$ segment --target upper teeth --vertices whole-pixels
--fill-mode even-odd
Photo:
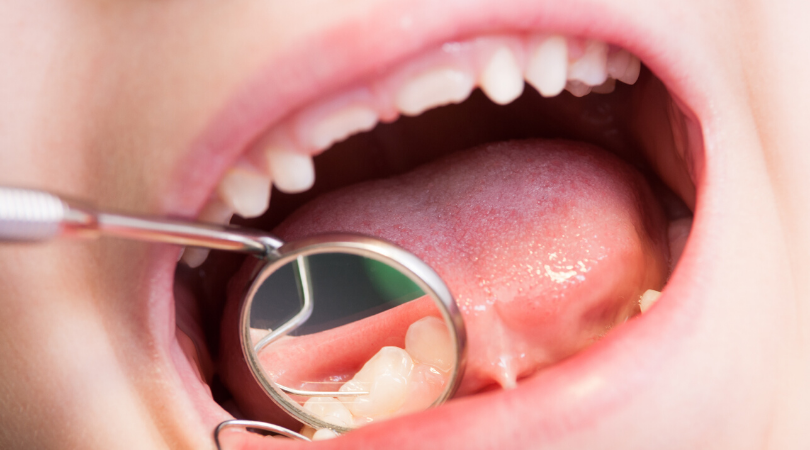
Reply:
[[[267,211],[271,180],[280,191],[293,193],[305,191],[313,185],[315,177],[312,156],[353,134],[373,128],[379,120],[392,121],[400,114],[417,115],[430,108],[464,101],[477,85],[493,102],[507,104],[519,97],[524,90],[524,79],[545,97],[557,96],[564,88],[576,96],[614,91],[615,79],[631,85],[636,82],[640,69],[640,60],[625,50],[611,47],[601,41],[572,39],[561,36],[534,35],[530,36],[487,36],[456,43],[445,44],[397,67],[384,76],[330,97],[307,107],[278,124],[225,175],[216,191],[218,200],[243,217],[257,217]],[[194,258],[183,257],[189,265],[198,265],[204,260],[198,252],[189,252]],[[207,219],[221,224],[230,221],[229,214]]]

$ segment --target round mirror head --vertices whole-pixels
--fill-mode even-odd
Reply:
[[[432,269],[412,254],[392,244],[374,238],[334,233],[285,244],[257,273],[243,303],[240,319],[241,345],[253,375],[272,399],[300,421],[316,429],[328,428],[341,433],[378,420],[422,410],[440,404],[453,395],[463,374],[466,338],[463,321],[446,285]]]

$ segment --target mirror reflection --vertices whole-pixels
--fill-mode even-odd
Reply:
[[[449,328],[434,300],[407,276],[387,264],[354,254],[328,253],[302,257],[283,266],[269,276],[256,293],[250,311],[251,338],[265,376],[303,413],[339,428],[353,428],[376,420],[426,409],[445,394],[456,363],[456,351]],[[310,318],[284,336],[264,346],[262,340],[301,312],[307,294],[313,306]]]

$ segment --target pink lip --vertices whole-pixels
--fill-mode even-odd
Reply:
[[[484,0],[435,2],[418,0],[406,2],[385,2],[363,16],[359,22],[346,22],[311,37],[305,43],[268,62],[265,70],[249,77],[233,99],[211,121],[211,125],[200,135],[179,167],[164,200],[164,211],[192,216],[204,204],[224,170],[276,121],[310,101],[362,77],[384,69],[427,47],[467,36],[499,31],[539,30],[600,39],[633,51],[667,86],[673,96],[688,106],[703,126],[705,153],[690,155],[697,163],[692,168],[698,191],[694,225],[690,241],[676,271],[657,305],[642,318],[631,321],[589,349],[520,384],[516,389],[483,394],[458,400],[430,411],[363,428],[340,439],[321,443],[326,448],[382,447],[393,441],[402,447],[422,447],[426,441],[434,448],[453,448],[463,434],[469,448],[493,448],[508,442],[511,448],[546,446],[572,433],[593,429],[603,417],[620,412],[637,394],[654,388],[656,381],[687,347],[683,343],[694,331],[703,309],[700,281],[711,277],[716,269],[708,257],[715,252],[707,230],[718,229],[721,219],[713,209],[716,185],[703,182],[723,159],[711,130],[716,119],[708,95],[717,80],[711,76],[708,62],[693,54],[681,39],[683,33],[663,17],[633,16],[633,11],[621,11],[595,1],[560,2],[528,0]]]

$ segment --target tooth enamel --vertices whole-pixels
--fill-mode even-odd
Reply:
[[[291,193],[296,193],[308,190],[314,183],[315,178],[314,165],[311,157],[288,148],[277,146],[271,146],[266,151],[266,158],[268,162],[268,169],[276,187],[282,192]]]
[[[230,222],[234,212],[233,208],[218,199],[213,199],[206,204],[200,213],[198,219],[198,221],[215,224],[226,224]],[[210,250],[201,248],[191,247],[184,249],[181,260],[191,268],[195,268],[199,266],[206,260]]]
[[[627,68],[624,74],[618,78],[618,80],[630,85],[634,84],[637,80],[639,76],[640,72],[640,61],[636,56],[631,55],[628,64]]]
[[[449,375],[443,374],[437,369],[428,365],[416,363],[409,378],[407,400],[398,413],[403,414],[425,410],[433,404],[443,391],[446,383],[449,379]]]
[[[368,391],[369,395],[354,397],[344,397],[340,399],[355,416],[362,416],[374,419],[389,416],[396,412],[406,402],[408,390],[408,379],[414,365],[410,356],[405,350],[395,347],[384,347],[370,359],[354,377],[340,388],[340,392],[355,392]]]
[[[582,97],[586,95],[592,91],[592,87],[586,84],[575,80],[571,80],[567,82],[565,89],[573,95],[577,97]]]
[[[313,428],[306,425],[304,425],[298,433],[310,439],[312,439],[316,430]]]
[[[493,55],[481,74],[480,84],[483,91],[493,102],[503,105],[510,103],[522,94],[524,86],[524,82],[520,67],[513,53],[508,47],[505,46],[498,49]]]
[[[649,289],[642,295],[639,301],[639,306],[642,313],[644,313],[657,301],[661,294],[661,292],[655,290]]]
[[[308,145],[315,150],[323,150],[328,148],[333,144],[343,140],[356,133],[372,129],[378,123],[378,116],[376,111],[366,106],[350,106],[334,112],[322,118],[308,131]]]
[[[351,413],[342,402],[335,398],[327,397],[312,397],[303,404],[304,409],[314,416],[319,418],[326,422],[336,426],[349,427],[353,426],[354,421]]]
[[[591,90],[591,92],[602,94],[607,94],[612,93],[615,89],[615,82],[616,80],[612,78],[608,78],[603,84],[598,86],[594,86]]]
[[[331,439],[337,437],[337,433],[332,430],[324,428],[319,430],[315,431],[311,437],[312,441],[318,441]]]
[[[426,110],[439,106],[454,103],[459,103],[467,98],[475,86],[475,81],[472,75],[465,71],[452,68],[438,68],[420,74],[405,83],[398,91],[395,98],[395,104],[399,111],[406,115],[415,116],[420,114]]]
[[[611,78],[618,79],[626,73],[631,57],[630,53],[623,49],[616,51],[608,56],[607,67],[608,74]]]
[[[586,43],[584,54],[575,61],[570,63],[568,69],[568,80],[576,80],[591,86],[598,86],[605,82],[607,78],[607,59],[608,47],[606,43],[599,41],[591,40]]]
[[[525,74],[526,81],[532,85],[543,97],[552,97],[560,94],[565,87],[567,74],[567,43],[565,38],[560,36],[552,36],[535,47],[528,59]]]
[[[435,367],[446,372],[452,369],[455,360],[453,343],[446,325],[442,320],[432,316],[427,316],[411,324],[406,333],[405,344],[405,351],[417,362]]]
[[[235,213],[246,218],[261,216],[267,209],[269,205],[271,182],[270,178],[257,172],[239,167],[236,167],[228,170],[217,189],[219,196],[226,205],[233,209]]]

